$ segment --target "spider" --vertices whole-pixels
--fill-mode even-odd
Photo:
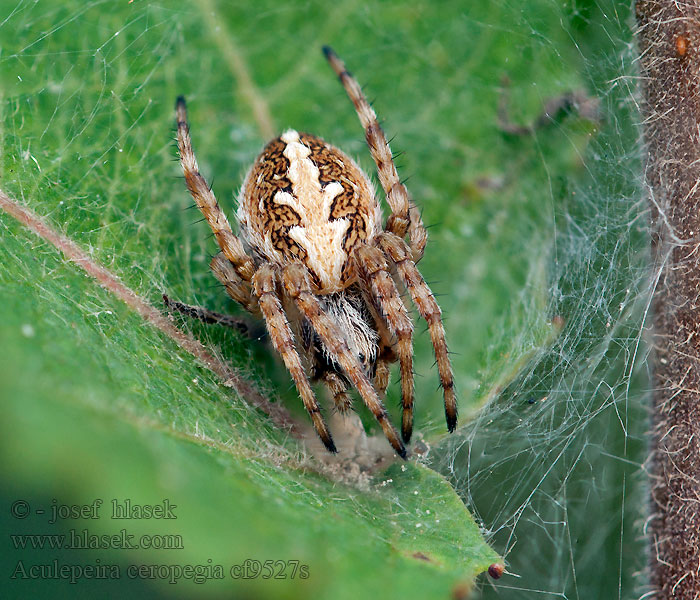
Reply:
[[[453,377],[439,306],[416,266],[423,254],[428,237],[418,211],[398,176],[390,148],[374,112],[356,81],[330,47],[323,47],[324,55],[341,81],[358,114],[391,214],[382,228],[381,208],[369,179],[351,158],[319,137],[289,129],[267,144],[244,179],[236,215],[239,232],[236,236],[199,168],[192,148],[184,98],[180,96],[176,102],[178,151],[187,187],[212,230],[220,250],[209,266],[230,297],[252,314],[263,317],[272,344],[289,371],[319,437],[329,452],[338,452],[308,379],[325,383],[339,412],[351,409],[350,386],[355,388],[378,422],[397,455],[405,459],[413,427],[414,388],[412,346],[413,324],[396,284],[406,289],[429,329],[443,390],[447,427],[451,433],[457,425],[457,408]],[[397,360],[400,366],[402,399],[401,439],[389,418],[382,400],[389,382],[389,364]],[[225,322],[223,316],[166,300],[170,307],[210,322]]]

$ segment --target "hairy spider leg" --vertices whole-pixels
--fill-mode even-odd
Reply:
[[[308,320],[327,350],[341,367],[348,378],[356,388],[365,403],[375,417],[393,448],[401,458],[406,459],[406,450],[389,418],[386,410],[376,391],[365,374],[357,357],[351,353],[339,327],[323,310],[317,297],[313,294],[308,273],[305,266],[300,263],[292,263],[283,269],[283,285],[286,293],[292,300],[300,311]]]
[[[412,353],[412,347],[413,325],[395,284],[388,271],[388,264],[381,250],[375,247],[364,246],[358,249],[355,254],[363,279],[377,300],[382,315],[391,331],[396,337],[396,343],[395,350],[399,360],[401,377],[402,397],[402,437],[405,443],[409,442],[412,434],[414,397],[414,383]]]
[[[255,273],[253,279],[253,290],[259,300],[259,304],[273,345],[282,358],[294,381],[305,407],[320,438],[327,449],[333,453],[337,451],[317,400],[312,389],[298,353],[295,347],[293,335],[280,301],[277,290],[278,276],[276,269],[270,265],[264,264]]]
[[[199,171],[199,167],[192,147],[187,119],[186,105],[184,97],[179,96],[176,103],[177,125],[177,138],[180,160],[187,186],[196,204],[203,214],[214,234],[221,250],[225,257],[230,260],[239,275],[246,281],[251,281],[255,268],[253,261],[246,253],[242,243],[238,237],[233,234],[229,221],[221,209],[211,189]]]
[[[416,262],[422,257],[427,240],[427,234],[418,209],[411,200],[408,190],[399,178],[389,144],[378,120],[375,112],[363,93],[360,85],[347,69],[344,63],[329,46],[323,46],[323,52],[333,70],[339,78],[355,108],[364,131],[367,143],[376,166],[380,183],[385,192],[387,201],[393,213],[387,220],[386,229],[402,238],[409,232],[413,257]]]
[[[452,367],[449,357],[441,315],[441,310],[429,288],[411,258],[410,250],[404,240],[391,233],[385,232],[378,237],[378,242],[385,255],[396,265],[398,276],[408,291],[421,316],[428,324],[430,334],[435,353],[444,399],[447,426],[450,433],[455,430],[457,423],[457,405]]]

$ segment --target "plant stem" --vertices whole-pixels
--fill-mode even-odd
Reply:
[[[654,339],[655,362],[653,412],[653,439],[650,457],[652,513],[649,525],[651,582],[657,599],[687,599],[700,597],[700,99],[700,5],[698,1],[653,0],[636,2],[644,93],[644,117],[647,151],[646,178],[651,205],[652,251],[659,278],[654,298]]]

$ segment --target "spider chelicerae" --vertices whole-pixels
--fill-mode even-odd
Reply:
[[[398,455],[406,459],[406,446],[412,435],[414,402],[412,322],[396,284],[406,289],[422,318],[427,321],[443,390],[448,431],[453,432],[458,421],[454,382],[439,306],[416,266],[422,256],[428,238],[419,213],[397,173],[391,150],[374,112],[358,84],[335,53],[325,46],[324,54],[343,85],[358,114],[391,213],[383,227],[380,205],[369,179],[350,157],[316,136],[289,129],[267,144],[248,172],[239,197],[237,215],[239,233],[235,236],[210,187],[200,173],[191,143],[184,98],[177,98],[177,137],[180,160],[189,192],[213,231],[221,251],[211,260],[210,268],[232,298],[252,314],[263,317],[273,346],[283,359],[322,442],[331,453],[337,450],[309,381],[322,381],[329,389],[338,410],[345,413],[351,406],[348,389],[355,387]],[[389,418],[382,399],[389,382],[389,365],[397,360],[400,366],[402,398],[401,439]],[[171,301],[168,306],[204,320],[226,323],[227,317]]]

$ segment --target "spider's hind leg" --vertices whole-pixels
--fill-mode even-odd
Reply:
[[[193,150],[190,135],[185,100],[181,95],[176,101],[177,131],[177,140],[180,160],[187,186],[193,199],[207,221],[223,254],[232,264],[239,276],[247,281],[251,280],[255,270],[255,266],[252,259],[247,255],[240,239],[233,233],[227,217],[221,209],[212,190],[199,171],[199,167]]]
[[[410,201],[408,190],[399,178],[389,144],[377,118],[375,111],[369,103],[356,79],[347,70],[344,63],[329,46],[324,46],[323,51],[331,67],[339,78],[355,108],[360,121],[365,132],[365,137],[373,159],[377,167],[378,178],[385,193],[387,202],[391,208],[392,213],[387,222],[387,229],[400,237],[404,237],[410,225],[409,209]]]
[[[427,239],[427,234],[418,209],[411,199],[407,188],[400,180],[393,158],[391,149],[374,110],[368,101],[357,81],[346,68],[345,64],[330,47],[324,46],[323,51],[330,65],[339,78],[355,108],[365,133],[365,138],[377,168],[377,174],[392,212],[387,221],[386,230],[403,238],[408,232],[413,261],[417,263],[422,258]]]
[[[257,301],[252,292],[251,284],[240,277],[232,264],[221,251],[211,259],[210,267],[214,275],[217,279],[224,287],[229,296],[249,312],[255,315],[260,315],[260,310]]]

